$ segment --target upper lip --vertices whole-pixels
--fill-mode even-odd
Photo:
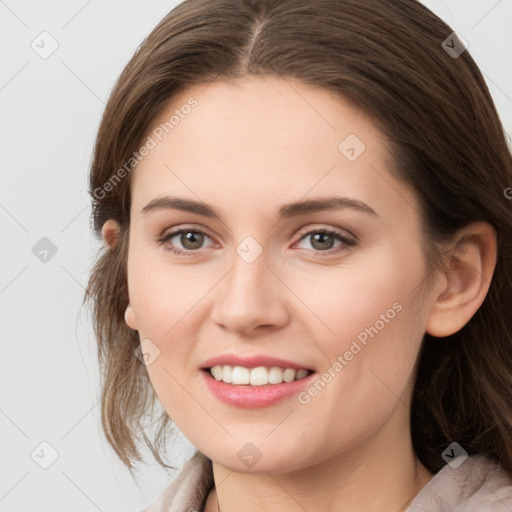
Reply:
[[[264,355],[240,356],[233,354],[224,354],[208,359],[202,363],[201,368],[204,369],[219,365],[225,365],[240,366],[248,368],[252,368],[264,366],[267,367],[278,367],[286,369],[311,369],[306,366],[283,359]]]

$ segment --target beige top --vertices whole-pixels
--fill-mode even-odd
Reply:
[[[406,512],[512,512],[512,477],[503,469],[492,461],[480,455],[469,456],[456,470],[447,464],[427,483],[410,504]],[[214,484],[211,461],[201,452],[197,451],[155,501],[139,512],[203,512],[206,499]]]

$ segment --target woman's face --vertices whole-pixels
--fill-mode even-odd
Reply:
[[[213,460],[232,470],[286,472],[308,467],[338,455],[357,458],[361,453],[377,453],[407,439],[414,366],[425,329],[430,299],[421,293],[426,271],[421,247],[418,203],[411,191],[391,177],[386,159],[386,143],[370,119],[324,90],[277,78],[248,78],[235,83],[219,82],[194,87],[175,97],[148,132],[148,151],[133,173],[129,243],[128,276],[130,307],[126,322],[139,332],[151,382],[163,406],[178,427],[195,446]],[[183,206],[198,203],[194,209],[179,208],[176,202],[144,209],[150,202],[169,196]],[[254,385],[219,382],[204,367],[219,366],[217,378],[242,382],[252,378]],[[286,381],[280,384],[263,384],[267,378]],[[163,243],[158,240],[181,229]]]

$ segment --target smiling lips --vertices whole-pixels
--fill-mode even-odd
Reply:
[[[271,384],[271,385],[280,384],[284,382],[289,383],[306,377],[310,372],[306,369],[301,369],[297,370],[289,368],[284,369],[276,366],[268,367],[261,366],[253,368],[249,368],[241,366],[221,365],[215,365],[210,370],[212,376],[218,381],[234,385],[244,385],[261,386]]]
[[[271,405],[284,398],[296,393],[310,381],[315,370],[306,368],[299,364],[272,357],[262,356],[242,357],[228,354],[223,356],[219,356],[205,361],[201,367],[208,388],[214,396],[223,402],[237,407],[248,408],[263,407]]]

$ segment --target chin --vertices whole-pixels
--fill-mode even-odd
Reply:
[[[205,446],[202,450],[197,444],[199,450],[213,461],[231,471],[248,474],[267,473],[282,474],[303,469],[309,465],[307,455],[303,451],[303,447],[298,439],[296,446],[291,446],[287,449],[278,441],[274,444],[268,439],[264,441],[242,442],[233,439],[228,445],[212,447]],[[301,457],[297,457],[300,452]]]

